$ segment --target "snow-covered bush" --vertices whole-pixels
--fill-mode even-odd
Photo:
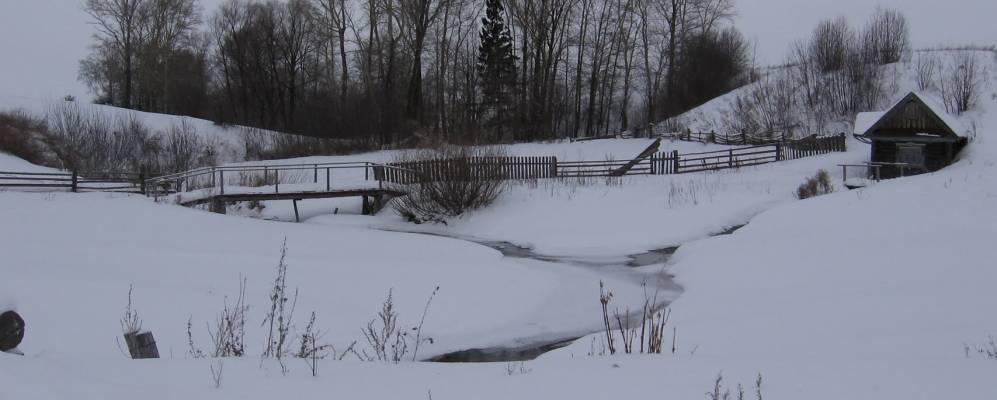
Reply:
[[[493,203],[506,187],[498,169],[481,168],[473,165],[474,160],[505,157],[505,149],[496,146],[480,147],[443,145],[437,148],[412,151],[401,155],[396,164],[416,170],[418,175],[423,162],[446,161],[449,167],[435,170],[432,180],[422,177],[408,188],[408,195],[394,200],[393,208],[402,216],[413,222],[430,222],[445,223],[448,218],[459,216],[469,211],[485,207]]]
[[[802,199],[800,200],[832,193],[834,189],[830,176],[825,170],[821,169],[812,177],[807,178],[805,182],[798,187],[796,193],[797,198]]]

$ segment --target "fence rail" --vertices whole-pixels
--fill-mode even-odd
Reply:
[[[529,179],[602,177],[611,176],[631,160],[577,161],[560,161],[555,157],[491,157],[483,158],[442,159],[391,164],[402,169],[375,174],[378,178],[388,182],[405,184],[416,183],[420,179],[438,180],[447,178],[520,180]],[[791,141],[779,141],[769,144],[732,148],[727,150],[680,154],[676,151],[655,153],[641,160],[627,171],[625,175],[659,175],[700,172],[760,165],[785,160],[791,160],[845,150],[845,134],[829,136],[817,136]]]
[[[93,192],[97,191],[108,192],[136,193],[145,194],[145,174],[139,174],[116,172],[80,172],[76,171],[45,173],[13,172],[6,172],[0,171],[0,189],[8,188],[25,189],[63,189],[73,192]]]

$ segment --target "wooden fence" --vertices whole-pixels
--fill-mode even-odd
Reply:
[[[558,163],[555,157],[517,157],[480,157],[449,159],[440,159],[389,164],[391,168],[375,167],[374,172],[375,179],[402,184],[414,183],[423,180],[434,181],[448,179],[490,179],[513,180],[554,178],[558,176]]]
[[[400,168],[386,170],[375,168],[375,179],[402,184],[416,183],[421,179],[433,180],[452,179],[492,179],[513,180],[559,178],[607,177],[612,175],[631,160],[578,161],[558,161],[556,157],[480,157],[478,158],[443,159],[390,164]],[[752,166],[825,154],[833,152],[845,151],[845,134],[830,136],[809,138],[785,142],[779,141],[769,144],[741,147],[718,151],[680,154],[676,151],[656,153],[642,160],[627,171],[624,175],[660,175],[711,171]]]
[[[765,135],[754,135],[742,133],[725,133],[684,131],[663,134],[658,136],[667,139],[710,144],[750,146],[765,145],[789,142],[785,137],[785,134],[781,132],[772,133]]]
[[[144,174],[75,172],[42,173],[0,172],[0,188],[35,189],[67,189],[74,192],[87,191],[111,191],[140,193],[181,191],[186,189],[216,186],[216,176],[224,188],[225,171],[243,172],[250,170],[262,173],[263,181],[268,182],[270,173],[275,177],[275,190],[279,192],[280,170],[294,170],[311,171],[314,182],[319,183],[320,172],[324,172],[327,190],[331,190],[330,178],[331,170],[342,168],[363,168],[366,181],[370,170],[375,181],[402,184],[409,184],[427,180],[457,180],[486,179],[517,180],[559,178],[578,178],[615,176],[622,172],[626,175],[661,175],[700,172],[744,167],[845,151],[845,134],[821,137],[815,136],[804,139],[707,152],[680,154],[676,151],[655,153],[641,160],[626,171],[620,170],[631,160],[577,161],[558,161],[556,157],[483,157],[418,161],[382,165],[370,163],[347,163],[211,167],[146,180]],[[718,138],[712,132],[710,141]],[[690,134],[689,139],[700,134]]]
[[[97,191],[108,192],[137,193],[145,194],[145,174],[122,173],[116,172],[82,172],[72,171],[70,172],[38,173],[14,172],[0,172],[0,189],[35,190],[64,189],[73,192],[93,192]]]

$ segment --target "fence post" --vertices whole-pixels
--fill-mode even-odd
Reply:
[[[728,168],[733,168],[734,153],[732,148],[729,151]]]
[[[142,195],[146,195],[146,182],[145,175],[146,177],[145,169],[144,165],[141,169],[140,167],[139,178],[140,192]]]
[[[775,145],[775,161],[782,161],[782,148],[781,143],[777,142]]]
[[[328,166],[326,169],[326,180],[327,192],[332,190],[331,189],[330,169]]]
[[[318,167],[317,163],[314,167],[314,176],[313,183],[318,183]]]
[[[224,177],[224,170],[219,170],[219,180],[220,194],[224,196],[224,184],[225,186]]]
[[[673,150],[674,173],[677,174],[680,172],[680,158],[679,154],[677,150]]]
[[[279,194],[279,180],[280,182],[279,174],[279,170],[277,169],[275,169],[275,193]]]
[[[72,171],[71,186],[71,191],[75,194],[78,190],[78,173],[77,169]]]

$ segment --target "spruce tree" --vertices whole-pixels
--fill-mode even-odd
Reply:
[[[504,8],[500,0],[486,0],[486,15],[482,20],[477,70],[480,80],[482,96],[480,107],[481,117],[485,127],[494,131],[497,139],[501,139],[503,134],[503,128],[511,119],[512,92],[516,79],[516,57],[513,53],[513,45],[510,31],[503,18]]]

